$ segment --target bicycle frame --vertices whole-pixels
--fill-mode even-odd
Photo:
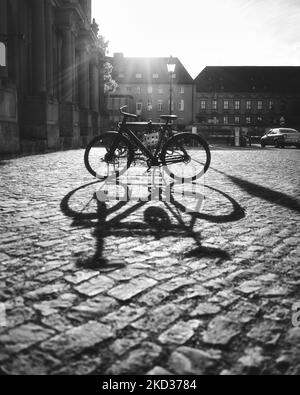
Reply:
[[[125,118],[119,128],[119,135],[128,135],[139,149],[143,152],[146,156],[154,165],[159,166],[160,164],[158,155],[162,147],[163,138],[167,130],[170,125],[168,121],[164,124],[163,129],[159,132],[160,134],[159,141],[156,149],[154,154],[150,151],[136,135],[133,131],[128,128],[128,126],[133,125],[144,124],[142,123],[127,123]],[[110,152],[114,152],[118,145],[118,137],[117,137],[111,147]]]

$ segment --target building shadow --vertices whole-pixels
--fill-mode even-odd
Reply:
[[[230,260],[229,253],[221,249],[213,247],[206,247],[202,245],[201,233],[194,230],[195,224],[198,219],[209,221],[215,223],[223,223],[237,221],[244,217],[245,213],[241,206],[231,197],[223,192],[211,187],[207,186],[208,190],[212,190],[224,197],[232,204],[232,211],[225,215],[213,215],[198,213],[187,213],[184,205],[177,201],[172,193],[170,202],[163,202],[163,208],[155,206],[150,201],[139,201],[134,203],[130,201],[117,201],[109,207],[108,203],[103,201],[99,201],[95,193],[90,196],[90,203],[93,202],[95,209],[91,212],[86,211],[87,206],[77,200],[76,205],[76,210],[72,208],[70,202],[79,192],[91,186],[96,185],[100,181],[96,181],[82,186],[68,193],[61,201],[61,210],[65,216],[73,219],[72,226],[87,229],[92,229],[92,234],[96,241],[94,256],[78,259],[77,266],[83,268],[98,269],[102,271],[110,271],[118,269],[125,265],[121,258],[120,260],[103,258],[104,243],[105,239],[110,236],[119,237],[142,237],[151,236],[158,240],[171,236],[183,238],[188,237],[194,240],[196,247],[184,253],[184,257],[205,257],[220,258],[220,260]],[[131,215],[144,207],[145,209],[143,215],[142,221],[128,220]],[[131,196],[127,186],[127,196]]]
[[[213,168],[214,171],[225,176],[236,185],[250,195],[254,196],[260,199],[264,200],[273,204],[287,208],[300,214],[300,201],[284,193],[276,191],[271,189],[241,178],[234,176],[230,175],[226,173]]]

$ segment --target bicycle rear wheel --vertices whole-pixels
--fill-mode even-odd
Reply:
[[[107,132],[97,137],[89,143],[85,151],[84,162],[87,169],[91,175],[99,179],[104,180],[110,177],[117,177],[125,173],[133,161],[134,153],[131,143],[123,136],[116,132]],[[117,148],[109,156],[110,149],[115,141],[117,142]]]
[[[204,175],[210,166],[211,160],[211,153],[207,142],[203,138],[198,135],[190,133],[181,133],[171,138],[164,146],[162,150],[161,159],[167,173],[173,179],[189,181],[194,181]]]

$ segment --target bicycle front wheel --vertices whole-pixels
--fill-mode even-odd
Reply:
[[[211,153],[207,142],[203,138],[198,135],[190,133],[181,133],[171,138],[165,145],[162,150],[161,159],[167,173],[173,179],[189,181],[194,181],[204,175],[210,166],[211,160]]]
[[[90,174],[95,177],[102,180],[112,177],[117,177],[125,173],[130,166],[133,160],[134,154],[131,144],[125,137],[116,132],[106,132],[90,142],[85,151],[84,160],[85,165]],[[116,148],[113,153],[111,150],[112,145],[116,143]]]

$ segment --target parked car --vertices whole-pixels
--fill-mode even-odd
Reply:
[[[264,147],[268,145],[274,146],[278,148],[284,148],[287,146],[295,146],[300,149],[300,132],[294,129],[286,128],[275,128],[277,129],[272,129],[267,132],[261,139],[261,146]]]

